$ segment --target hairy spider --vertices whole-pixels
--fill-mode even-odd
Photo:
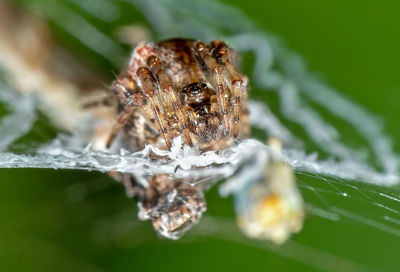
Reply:
[[[169,149],[173,138],[182,136],[186,145],[197,146],[200,151],[219,150],[228,147],[237,139],[248,137],[249,133],[247,98],[247,78],[237,72],[238,59],[236,53],[222,41],[218,40],[213,41],[208,45],[200,41],[185,39],[171,39],[156,43],[143,43],[135,48],[127,68],[112,84],[112,90],[118,102],[119,114],[106,145],[110,146],[120,132],[124,148],[134,151],[144,148],[145,144],[151,144],[162,149]],[[113,174],[116,178],[123,181],[129,194],[138,200],[142,219],[151,219],[156,230],[164,236],[174,238],[198,220],[205,209],[205,204],[201,189],[165,175],[157,175],[149,178],[148,186],[140,185],[131,175]]]
[[[222,41],[212,41],[209,47],[203,42],[184,39],[170,39],[157,44],[149,43],[144,43],[135,48],[127,69],[113,84],[112,89],[119,101],[121,110],[107,144],[109,146],[120,130],[125,126],[124,135],[129,137],[124,142],[130,149],[141,149],[145,143],[152,143],[161,148],[170,148],[172,139],[179,135],[183,136],[187,145],[197,145],[202,151],[221,149],[231,144],[233,139],[240,137],[247,137],[249,133],[247,103],[247,79],[236,71],[234,65],[237,61],[236,53]]]

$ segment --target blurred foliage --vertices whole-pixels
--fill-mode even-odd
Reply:
[[[204,220],[199,227],[179,241],[169,241],[157,238],[149,222],[139,222],[136,215],[135,203],[126,197],[122,186],[105,175],[80,171],[61,171],[32,169],[0,170],[0,215],[0,271],[7,271],[205,271],[282,270],[312,271],[316,266],[338,271],[359,270],[395,270],[399,263],[397,256],[400,240],[398,236],[378,230],[368,224],[347,220],[331,221],[311,215],[306,219],[304,230],[293,238],[288,244],[281,247],[251,241],[234,230],[233,199],[221,199],[214,188],[207,194],[208,216],[227,219],[231,226],[227,231],[240,238],[232,241],[222,235],[200,235],[208,221]],[[227,2],[240,8],[263,28],[277,34],[286,40],[289,47],[301,53],[307,61],[311,70],[321,72],[329,83],[384,119],[389,132],[396,140],[400,138],[400,129],[397,124],[399,115],[400,83],[397,76],[400,59],[400,33],[398,14],[400,2],[396,1],[326,1],[304,0],[261,1],[253,0],[244,1],[232,0]],[[119,65],[90,50],[76,38],[49,20],[57,41],[104,77],[104,82],[110,82],[123,65]],[[59,1],[97,26],[104,34],[114,37],[117,26],[135,23],[147,24],[142,14],[126,1],[118,1],[121,13],[113,20],[106,22],[83,10],[69,1]],[[354,211],[379,215],[379,210],[352,198],[342,198],[332,194],[328,200],[340,207],[350,207]],[[58,16],[59,11],[50,9],[47,0],[17,0],[20,7]],[[253,97],[268,100],[273,109],[277,97],[254,90]],[[320,188],[329,187],[314,178],[298,176]],[[398,190],[394,188],[382,188],[356,183],[360,188],[365,187],[382,192]],[[399,210],[399,204],[388,199],[373,200]],[[43,115],[37,125],[51,134],[52,128],[45,125],[46,121]],[[304,198],[309,202],[318,197],[310,191],[303,189]],[[130,46],[120,45],[128,57]],[[246,58],[245,69],[251,65],[251,58]],[[38,140],[27,134],[26,142]],[[349,135],[348,140],[356,143],[358,138]],[[395,148],[400,152],[398,143]]]

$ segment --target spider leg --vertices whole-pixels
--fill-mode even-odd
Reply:
[[[220,120],[217,115],[218,109],[218,100],[217,95],[212,95],[210,98],[210,103],[211,103],[210,107],[210,111],[211,115],[208,119],[207,122],[210,135],[212,138],[216,139],[218,135],[218,128],[220,124]]]
[[[144,67],[140,67],[136,72],[139,80],[144,90],[144,94],[149,100],[153,108],[155,115],[160,127],[160,129],[164,137],[168,150],[171,146],[171,139],[168,133],[167,125],[167,121],[166,121],[165,116],[161,111],[156,100],[155,91],[153,83],[154,80],[151,72],[148,68]]]
[[[121,104],[125,104],[127,100],[131,95],[132,91],[135,90],[135,83],[131,78],[127,77],[120,77],[114,81],[111,87],[112,92],[115,95],[112,97],[111,96],[103,97],[102,98],[87,102],[82,105],[82,108],[86,109],[101,106],[111,106],[115,100],[112,98],[117,97],[117,99],[120,103]]]
[[[109,148],[121,129],[129,119],[129,118],[131,115],[134,108],[133,106],[127,105],[121,113],[119,114],[110,134],[106,142],[106,148]]]
[[[114,94],[117,98],[120,103],[122,104],[126,104],[127,100],[129,99],[132,93],[136,86],[135,81],[133,80],[129,77],[120,77],[113,82],[112,86],[112,90]]]
[[[224,135],[226,136],[230,135],[230,122],[228,114],[229,114],[226,98],[227,93],[225,85],[223,81],[223,66],[219,65],[212,55],[207,45],[199,41],[194,43],[194,49],[196,53],[206,66],[212,73],[213,80],[216,88],[216,92],[218,103],[218,108],[219,112],[222,116],[224,128]]]
[[[134,91],[135,86],[135,82],[131,79],[127,78],[121,78],[116,80],[113,84],[112,89],[121,103],[121,104],[125,104],[125,108],[120,112],[114,125],[112,129],[111,133],[106,142],[106,146],[108,149],[121,129],[129,119],[135,107],[136,106],[140,106],[145,104],[145,97],[140,92]]]
[[[108,172],[108,175],[120,182],[122,182],[125,187],[127,196],[130,197],[136,197],[144,194],[145,189],[139,186],[138,185],[135,179],[132,175],[115,171],[110,171],[112,172]]]
[[[241,96],[247,96],[246,92],[246,88],[243,83],[244,83],[241,74],[237,73],[231,62],[229,58],[229,48],[223,41],[219,40],[215,40],[211,42],[211,46],[213,53],[216,57],[219,62],[225,67],[229,76],[231,80],[232,90],[233,98],[232,96],[233,114],[233,137],[237,138],[239,134],[240,123],[241,101]]]
[[[246,95],[242,97],[241,106],[242,110],[241,111],[242,119],[241,124],[242,122],[241,130],[241,134],[243,138],[247,138],[250,137],[250,124],[249,117],[250,113],[248,108],[248,104],[247,93],[246,94]],[[245,90],[247,91],[247,89]]]
[[[158,57],[154,56],[148,57],[148,64],[151,69],[158,80],[159,84],[160,84],[160,88],[165,95],[169,103],[172,107],[178,120],[180,127],[181,132],[183,135],[185,140],[188,145],[192,146],[192,140],[190,136],[189,129],[186,122],[187,118],[176,96],[171,79],[163,67]]]
[[[104,98],[93,100],[95,101],[90,101],[83,104],[82,107],[83,109],[87,109],[94,108],[99,106],[103,106],[110,107],[112,104],[110,100],[112,100],[112,98],[110,97],[102,97]]]

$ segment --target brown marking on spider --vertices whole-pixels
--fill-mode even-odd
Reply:
[[[247,78],[238,72],[234,65],[238,63],[236,53],[223,42],[218,40],[212,42],[208,45],[200,41],[185,39],[171,39],[157,43],[143,43],[135,48],[127,68],[113,83],[112,88],[115,99],[118,104],[119,114],[106,145],[111,145],[118,133],[122,136],[121,144],[132,152],[141,149],[148,143],[163,149],[169,149],[174,138],[181,135],[186,145],[196,145],[200,151],[221,150],[234,143],[236,139],[249,137],[249,129],[247,99]],[[198,221],[205,207],[201,188],[189,185],[188,180],[178,180],[168,175],[158,174],[149,178],[147,187],[136,182],[132,176],[127,174],[114,175],[115,177],[123,182],[129,194],[137,199],[143,219],[151,219],[154,227],[159,233],[170,238],[174,238]]]

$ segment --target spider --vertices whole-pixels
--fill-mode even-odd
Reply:
[[[113,84],[112,89],[120,104],[121,109],[117,121],[107,142],[108,147],[120,130],[125,126],[125,135],[129,135],[128,140],[124,141],[130,148],[139,149],[143,147],[144,143],[151,143],[163,148],[170,148],[172,139],[179,135],[183,136],[186,144],[198,146],[202,151],[220,149],[231,144],[233,139],[241,137],[247,137],[249,133],[247,102],[247,79],[236,71],[235,66],[237,59],[236,53],[223,42],[218,40],[212,41],[210,47],[200,41],[184,39],[170,39],[157,44],[149,43],[144,43],[135,48],[127,69],[122,74]],[[142,119],[146,125],[140,127],[138,119]]]
[[[141,149],[148,143],[165,150],[170,149],[173,138],[180,136],[184,139],[184,143],[190,146],[196,146],[200,151],[219,150],[227,147],[239,139],[249,137],[249,127],[247,101],[247,78],[236,70],[239,62],[235,51],[227,46],[223,41],[215,40],[208,45],[202,42],[188,39],[172,39],[154,43],[145,42],[137,46],[134,50],[128,66],[112,84],[112,91],[118,103],[119,114],[106,144],[108,148],[120,133],[123,147],[133,151]],[[125,184],[128,194],[136,198],[140,209],[139,214],[141,219],[151,219],[154,227],[161,235],[175,239],[184,231],[198,221],[205,208],[205,203],[201,188],[188,185],[187,181],[175,179],[167,175],[156,175],[149,178],[148,186],[141,185],[129,174],[113,173],[113,176]]]

